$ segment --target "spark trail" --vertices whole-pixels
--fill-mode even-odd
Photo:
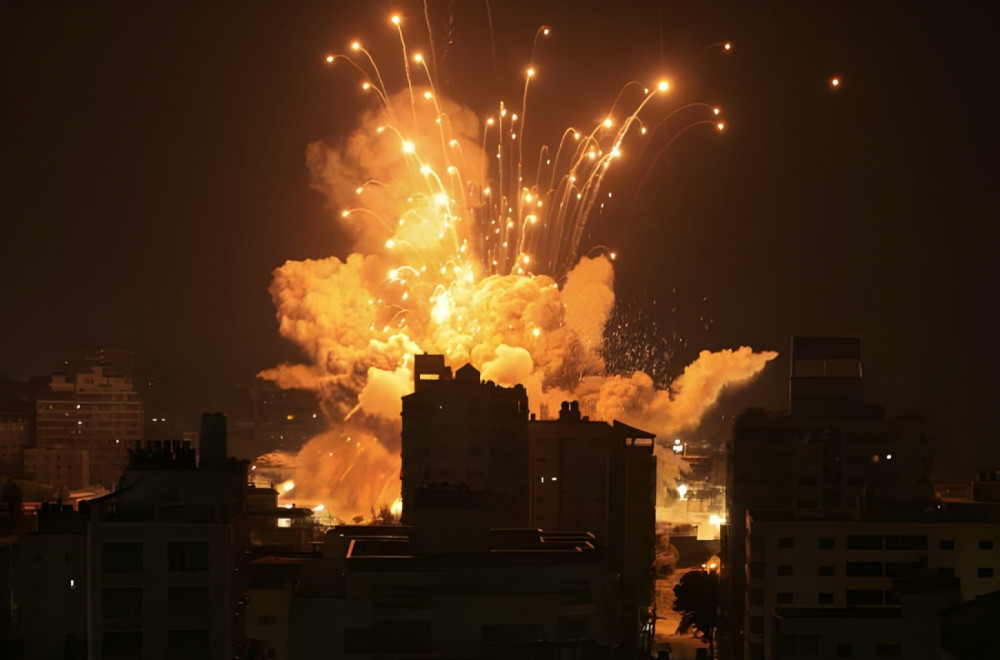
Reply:
[[[332,429],[309,442],[300,454],[294,482],[296,496],[324,502],[327,510],[346,520],[394,502],[398,496],[400,398],[411,390],[413,354],[441,353],[454,368],[470,361],[486,378],[502,385],[525,384],[534,413],[558,410],[562,400],[576,400],[593,419],[618,419],[664,436],[695,425],[726,387],[751,379],[776,353],[737,349],[703,354],[665,389],[659,389],[645,372],[607,376],[602,355],[603,333],[615,303],[612,262],[607,256],[577,258],[586,225],[609,169],[625,153],[627,140],[647,134],[652,124],[642,118],[669,89],[667,80],[648,88],[633,82],[625,85],[603,120],[587,131],[566,128],[553,149],[540,148],[532,182],[526,182],[521,134],[535,68],[526,68],[520,109],[499,102],[493,115],[482,120],[471,111],[436,92],[432,67],[420,53],[408,51],[400,18],[390,18],[402,53],[406,84],[392,92],[372,57],[358,41],[351,45],[350,54],[327,56],[328,64],[348,63],[359,73],[362,91],[374,95],[378,106],[360,117],[357,129],[340,144],[313,143],[306,152],[315,187],[325,193],[354,243],[349,257],[287,262],[275,270],[271,288],[281,335],[300,346],[308,363],[279,366],[259,374],[283,386],[317,391]],[[551,33],[544,26],[536,32],[535,42]]]

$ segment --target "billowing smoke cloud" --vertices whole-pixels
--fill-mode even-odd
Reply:
[[[332,429],[309,442],[299,455],[295,497],[323,501],[332,514],[347,520],[393,502],[398,496],[400,397],[412,389],[412,356],[421,353],[442,353],[453,368],[471,362],[486,378],[504,385],[525,384],[533,412],[557,411],[562,400],[577,400],[593,419],[617,419],[664,436],[694,426],[726,387],[742,383],[760,371],[774,353],[755,353],[748,348],[703,354],[675,380],[670,391],[656,389],[648,376],[638,371],[629,377],[605,377],[601,349],[604,328],[614,303],[612,262],[603,257],[581,259],[567,275],[561,290],[552,278],[518,269],[507,275],[490,268],[481,236],[492,227],[482,213],[485,191],[480,127],[474,114],[446,100],[405,93],[392,98],[386,110],[365,115],[358,130],[340,145],[312,144],[307,152],[315,186],[326,194],[355,243],[349,257],[287,262],[275,270],[271,288],[281,335],[300,346],[309,365],[280,365],[259,375],[280,385],[317,391]],[[510,260],[527,265],[533,256],[518,252]]]

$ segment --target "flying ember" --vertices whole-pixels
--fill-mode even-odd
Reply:
[[[776,354],[743,348],[703,354],[665,389],[659,389],[647,373],[607,376],[602,350],[605,327],[614,305],[612,254],[578,258],[590,212],[609,195],[600,191],[607,171],[656,131],[665,114],[662,100],[672,87],[665,81],[626,84],[603,119],[589,130],[566,129],[551,145],[530,151],[522,140],[531,84],[540,72],[535,64],[525,69],[519,107],[500,101],[484,119],[438,92],[433,65],[425,55],[408,51],[402,17],[389,18],[400,48],[402,73],[384,76],[361,41],[352,43],[348,53],[326,56],[330,66],[349,65],[358,74],[358,88],[378,102],[359,118],[356,129],[339,144],[312,143],[307,153],[315,187],[327,195],[353,245],[349,256],[287,262],[274,271],[271,288],[281,335],[299,345],[308,360],[306,364],[284,364],[259,374],[283,387],[315,390],[330,422],[330,430],[310,441],[300,452],[293,484],[297,498],[322,502],[330,513],[347,520],[393,505],[399,497],[399,450],[401,397],[412,390],[412,355],[439,352],[453,368],[469,362],[487,379],[506,386],[524,384],[534,413],[543,419],[564,400],[576,400],[593,419],[617,419],[671,439],[677,430],[694,427],[725,386],[751,379]],[[689,125],[718,123],[718,110],[704,104],[706,116]],[[405,84],[394,90],[385,81],[405,76]],[[552,32],[544,26],[535,33],[535,44]],[[667,447],[660,462],[675,460]]]

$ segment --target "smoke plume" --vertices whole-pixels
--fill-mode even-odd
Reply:
[[[746,348],[701,354],[667,390],[658,389],[644,372],[606,378],[600,350],[604,329],[614,304],[614,272],[607,257],[583,258],[566,275],[561,287],[548,275],[531,273],[532,254],[511,254],[509,261],[520,265],[509,272],[495,272],[483,247],[483,237],[496,222],[484,214],[487,191],[481,128],[474,113],[444,99],[406,92],[389,99],[386,109],[364,115],[357,130],[339,145],[313,143],[306,153],[315,188],[324,193],[354,243],[348,257],[287,262],[274,271],[270,292],[276,307],[280,334],[300,347],[307,364],[283,364],[259,374],[281,386],[315,390],[332,429],[310,441],[300,453],[293,497],[323,501],[330,513],[347,520],[393,502],[399,495],[400,397],[412,390],[412,356],[421,353],[442,353],[453,368],[469,362],[488,379],[503,385],[525,384],[533,412],[557,411],[562,400],[578,400],[591,419],[618,420],[666,436],[694,426],[725,389],[751,379],[776,354]]]

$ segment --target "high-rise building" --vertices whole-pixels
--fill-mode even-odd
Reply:
[[[547,530],[588,530],[607,549],[609,564],[622,576],[622,599],[634,608],[628,614],[639,627],[652,601],[650,572],[655,552],[655,480],[656,467],[653,449],[654,435],[614,420],[611,424],[581,416],[577,402],[564,402],[557,420],[532,420],[528,422],[530,449],[531,527]]]
[[[404,524],[416,520],[418,501],[414,493],[418,488],[462,485],[470,490],[491,493],[496,500],[483,515],[492,517],[495,527],[525,527],[529,522],[528,483],[528,400],[523,385],[507,388],[481,381],[479,372],[469,364],[458,369],[454,376],[441,355],[417,355],[414,368],[414,393],[403,397],[402,458],[401,480]]]
[[[38,480],[57,486],[65,485],[72,488],[80,485],[97,484],[110,488],[114,487],[128,463],[128,452],[143,435],[143,401],[133,387],[132,377],[114,371],[106,373],[103,365],[94,365],[89,370],[71,374],[57,373],[35,389],[35,447],[25,451],[25,470]],[[80,451],[87,452],[85,461],[81,456]],[[68,460],[70,468],[64,468]]]
[[[728,452],[727,494],[730,524],[724,535],[723,583],[729,585],[728,622],[720,628],[722,653],[729,649],[732,657],[775,658],[778,625],[771,613],[775,607],[783,608],[788,631],[789,604],[834,608],[855,605],[846,594],[832,595],[835,590],[822,589],[823,596],[799,594],[791,586],[809,590],[802,572],[811,576],[821,568],[799,568],[792,585],[778,584],[797,570],[785,560],[768,568],[763,554],[774,535],[775,549],[805,548],[795,553],[800,559],[811,558],[821,526],[824,538],[870,535],[870,526],[856,529],[847,524],[862,521],[913,520],[914,512],[934,507],[930,471],[932,458],[931,443],[921,420],[913,417],[887,419],[882,407],[865,402],[859,338],[793,337],[788,411],[775,413],[751,408],[737,419]],[[821,562],[824,571],[837,569],[828,557]],[[916,561],[913,552],[894,562]]]
[[[481,381],[480,373],[468,363],[453,375],[440,355],[422,355],[415,360],[415,392],[403,398],[402,465],[403,522],[424,529],[452,516],[455,526],[466,527],[473,523],[481,528],[524,527],[551,532],[591,532],[602,549],[606,568],[619,577],[617,598],[621,628],[636,633],[628,637],[627,646],[641,645],[642,631],[651,629],[652,582],[651,568],[654,557],[655,515],[655,460],[653,454],[653,435],[619,422],[593,421],[581,415],[576,402],[565,402],[556,420],[529,420],[527,396],[522,385],[507,388]],[[469,518],[468,508],[476,509],[474,520]]]

